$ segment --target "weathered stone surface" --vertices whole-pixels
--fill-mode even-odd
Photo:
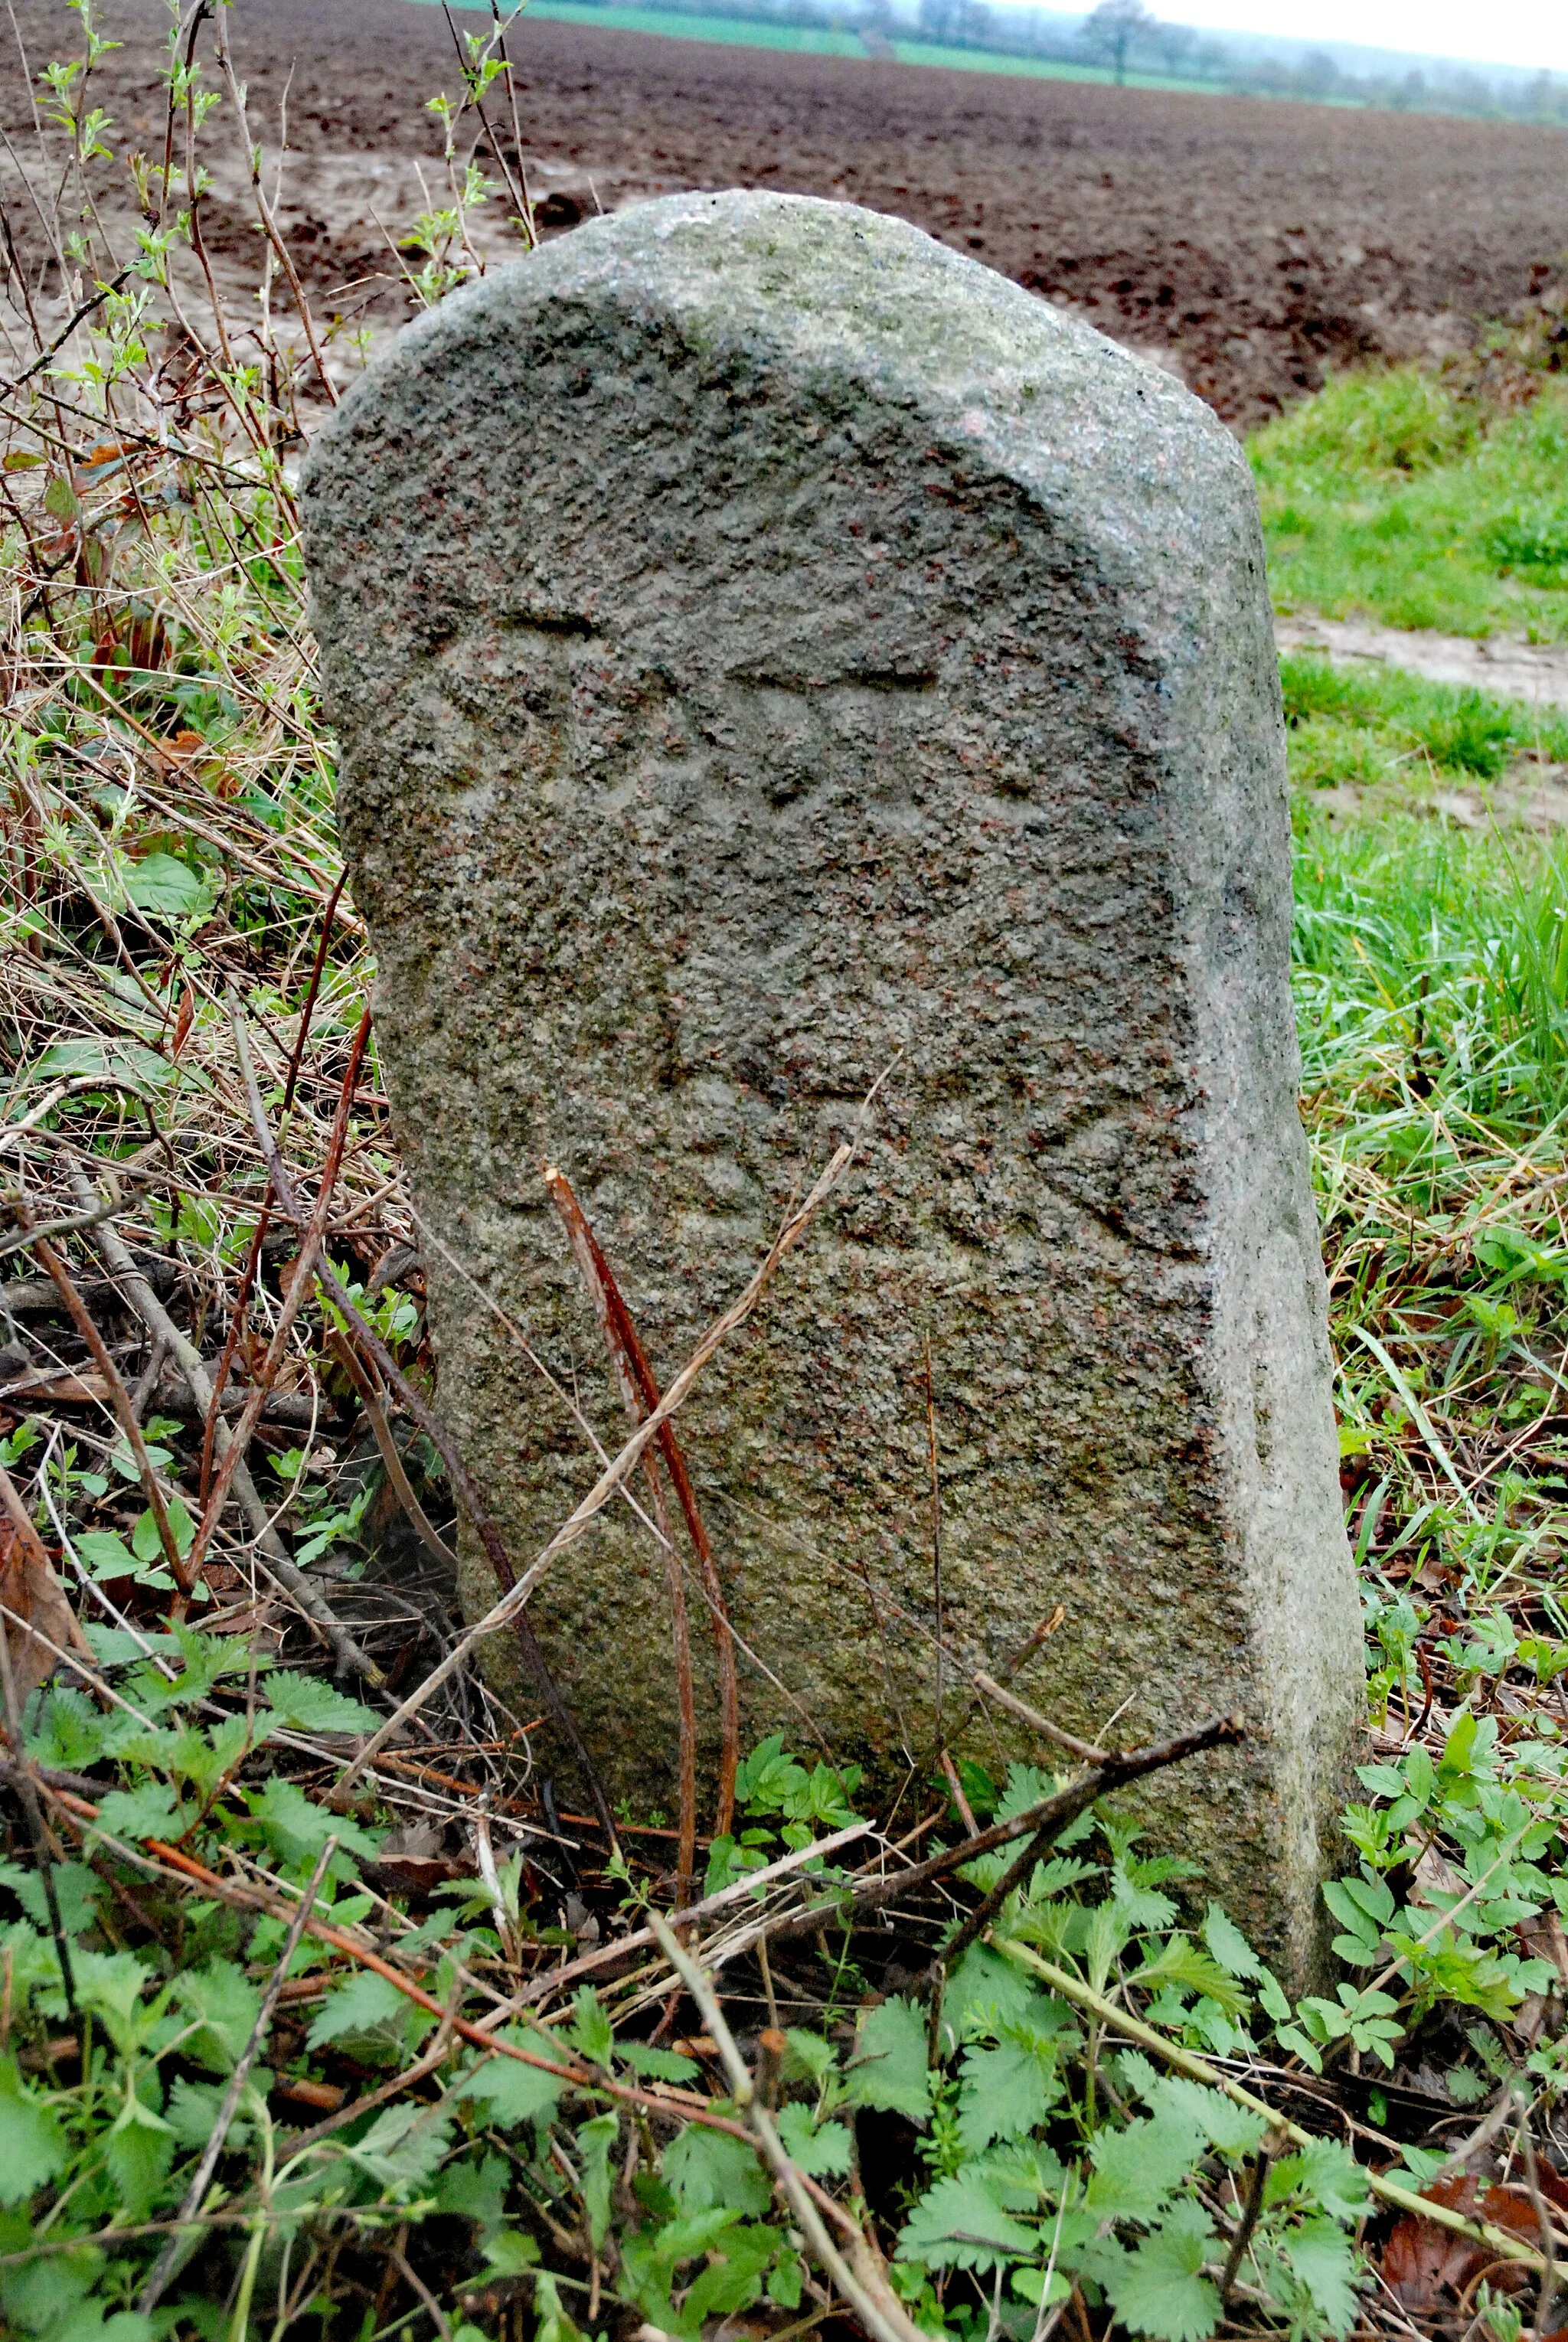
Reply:
[[[804,198],[678,196],[594,223],[458,295],[404,333],[321,435],[306,474],[309,550],[329,698],[343,743],[342,834],[379,957],[378,1028],[427,1247],[443,1404],[522,1561],[541,1546],[597,1467],[471,1278],[514,1316],[615,1446],[622,1417],[539,1168],[560,1161],[591,1212],[664,1378],[747,1275],[781,1214],[896,1055],[861,1168],[682,1420],[740,1634],[777,1682],[742,1661],[747,1736],[778,1726],[893,1776],[932,1762],[935,1665],[924,1358],[929,1341],[942,1471],[945,1619],[956,1649],[993,1668],[1059,1599],[1068,1617],[1020,1687],[1070,1727],[1139,1738],[1238,1708],[1250,1741],[1164,1779],[1149,1808],[1233,1911],[1298,1973],[1309,1958],[1323,1845],[1355,1723],[1360,1638],[1337,1496],[1321,1267],[1295,1094],[1298,1064],[1287,989],[1288,835],[1280,707],[1253,495],[1240,449],[1183,389],[1015,286],[894,220]],[[534,1599],[534,1622],[613,1788],[669,1802],[676,1718],[656,1557],[623,1508],[568,1556]],[[1025,1753],[1006,1721],[970,1745]]]

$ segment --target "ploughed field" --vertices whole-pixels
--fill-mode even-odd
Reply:
[[[514,32],[522,142],[548,223],[559,233],[584,211],[684,187],[753,185],[852,199],[903,215],[1170,365],[1234,424],[1253,425],[1322,381],[1325,365],[1363,356],[1443,355],[1541,292],[1568,258],[1568,132],[930,69],[677,41],[524,18]],[[458,85],[452,37],[440,9],[406,0],[244,0],[231,24],[257,135],[275,143],[285,85],[292,162],[280,210],[314,297],[387,322],[408,306],[389,244],[425,205],[414,164],[424,158],[432,200],[440,201],[439,134],[426,100]],[[163,139],[156,61],[165,17],[160,0],[105,0],[105,29],[125,44],[98,67],[102,98],[132,143]],[[256,245],[236,155],[233,183],[219,175],[207,231],[221,265],[253,285]],[[36,63],[61,39],[58,0],[24,0],[19,15]],[[0,80],[0,105],[13,139],[32,126],[20,72]],[[494,218],[484,239],[497,252],[507,239]]]

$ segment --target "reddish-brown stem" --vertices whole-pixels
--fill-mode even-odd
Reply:
[[[372,1428],[388,1480],[410,1524],[433,1558],[444,1566],[455,1568],[457,1559],[428,1519],[413,1489],[388,1423],[380,1391],[369,1368],[360,1359],[346,1336],[334,1328],[328,1331],[325,1348],[349,1381],[360,1399],[365,1417]]]
[[[360,1313],[330,1266],[317,1261],[315,1276],[366,1356],[375,1362],[401,1405],[432,1441],[446,1467],[454,1492],[481,1543],[503,1594],[517,1583],[505,1545],[448,1429],[405,1377],[385,1344]],[[512,1623],[523,1657],[550,1710],[551,1716],[578,1762],[602,1829],[612,1850],[618,1846],[614,1820],[585,1743],[526,1617],[520,1613]],[[300,1226],[305,1217],[268,1125],[253,1065],[244,1020],[236,1000],[233,1005],[233,1027],[254,1127],[283,1210]]]
[[[214,1376],[213,1403],[204,1431],[198,1486],[200,1499],[205,1511],[210,1497],[212,1464],[222,1399],[248,1316],[249,1302],[259,1266],[263,1244],[269,1221],[269,1201],[265,1196],[248,1246],[239,1290]]]
[[[721,1710],[721,1747],[715,1835],[727,1835],[734,1822],[735,1778],[739,1761],[739,1707],[734,1640],[723,1589],[685,1462],[672,1425],[662,1425],[656,1439],[680,1504],[696,1559],[713,1625]],[[607,1339],[634,1385],[642,1419],[660,1404],[661,1391],[607,1259],[564,1175],[552,1165],[544,1174],[592,1291],[604,1296]]]
[[[958,1770],[949,1752],[944,1747],[940,1760],[942,1769],[949,1784],[954,1804],[967,1833],[972,1837],[976,1835],[979,1827],[966,1797]]]
[[[681,1559],[670,1540],[663,1484],[652,1448],[641,1458],[660,1542],[670,1613],[679,1708],[678,1903],[691,1901],[694,1879],[696,1788],[696,1718],[689,1626]],[[629,1421],[634,1429],[644,1419],[645,1406],[633,1361],[631,1320],[586,1218],[565,1176],[551,1165],[544,1176],[585,1283]]]

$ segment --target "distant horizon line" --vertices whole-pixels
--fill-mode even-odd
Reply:
[[[1526,65],[1502,60],[1483,60],[1351,40],[1311,32],[1266,32],[1180,21],[1197,39],[1252,46],[1261,53],[1287,51],[1328,54],[1338,60],[1352,57],[1389,67],[1432,67],[1485,75],[1503,75],[1527,81],[1544,76],[1568,82],[1568,63],[1554,65],[1540,63]],[[1035,5],[1034,0],[989,0],[997,15],[1035,18],[1065,26],[1081,26],[1092,10]],[[1151,14],[1159,16],[1158,0],[1151,0]]]
[[[1201,26],[1183,28],[1225,50],[1236,71],[1166,70],[1129,62],[1120,76],[1109,65],[1050,49],[1024,49],[982,37],[955,41],[922,29],[919,0],[881,0],[881,25],[865,21],[879,0],[526,0],[527,12],[540,21],[564,22],[657,37],[765,48],[908,66],[1071,80],[1143,90],[1408,114],[1425,119],[1469,119],[1515,126],[1568,129],[1568,69],[1500,65],[1286,35],[1206,35]],[[1383,74],[1362,80],[1346,72],[1344,87],[1303,85],[1303,57],[1336,55],[1382,60]],[[1006,17],[1009,35],[1036,18],[1043,28],[1075,28],[1086,14],[1034,7],[1028,0],[992,0],[984,14]],[[1390,83],[1400,69],[1409,77],[1422,68],[1446,69],[1454,80],[1433,79],[1418,93],[1392,92]],[[1544,81],[1551,113],[1521,113],[1517,96]],[[491,0],[448,0],[448,5],[489,13]],[[1479,85],[1465,104],[1464,80]],[[1252,75],[1280,75],[1258,86]],[[1501,77],[1503,89],[1494,91],[1488,74]]]

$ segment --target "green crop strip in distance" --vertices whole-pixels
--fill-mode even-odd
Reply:
[[[1311,793],[1323,790],[1352,791],[1371,811],[1395,812],[1434,804],[1457,788],[1473,792],[1483,807],[1496,795],[1500,801],[1568,761],[1568,711],[1502,699],[1469,687],[1432,682],[1393,667],[1370,663],[1339,666],[1310,651],[1283,656],[1281,673],[1291,773],[1299,820],[1309,818]]]
[[[872,54],[856,33],[775,21],[766,16],[730,16],[615,5],[596,5],[586,0],[529,0],[527,17],[674,38],[868,60]],[[899,64],[1039,78],[1112,85],[1115,75],[1106,67],[988,49],[897,38],[891,42],[892,60]],[[1214,95],[1214,84],[1131,70],[1124,76],[1126,86]],[[484,8],[487,0],[453,0],[459,8]]]

